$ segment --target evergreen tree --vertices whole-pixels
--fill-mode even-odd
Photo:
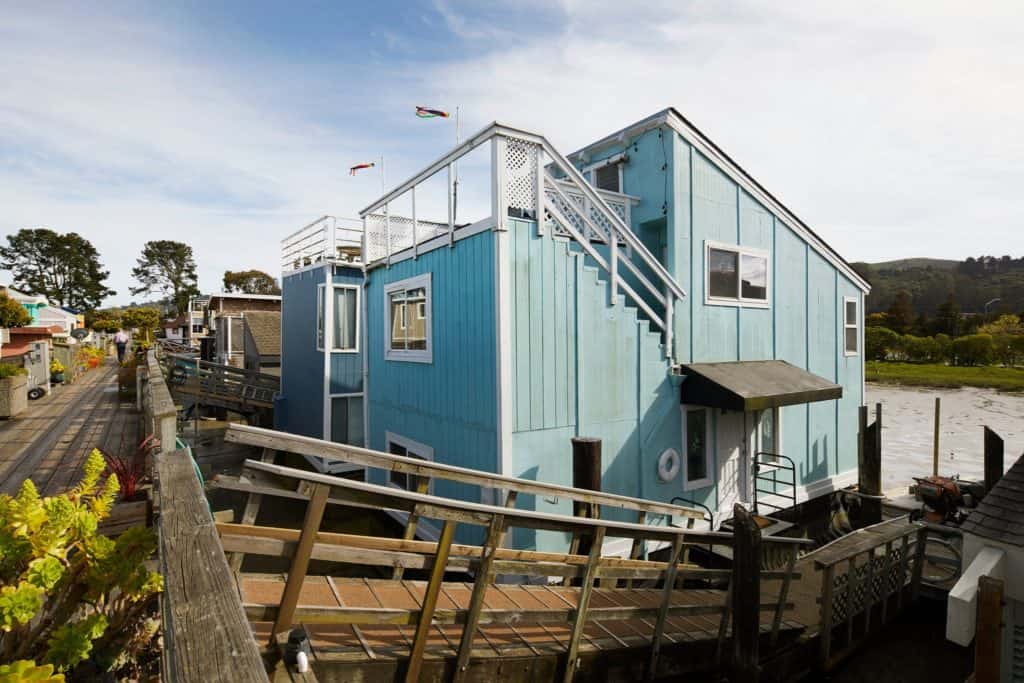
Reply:
[[[905,334],[911,331],[915,318],[910,294],[905,290],[900,290],[896,295],[887,312],[889,327],[893,330],[900,334]]]
[[[200,293],[197,284],[196,266],[191,246],[180,242],[167,240],[149,241],[144,246],[136,267],[132,271],[132,275],[141,285],[130,290],[132,294],[159,292],[169,299],[177,315],[187,311],[189,298]]]
[[[21,229],[7,238],[7,247],[0,247],[0,268],[12,271],[15,287],[31,293],[41,295],[57,305],[87,312],[100,306],[103,299],[117,293],[103,284],[110,273],[102,269],[97,251],[89,241],[74,232],[61,234],[47,228]]]

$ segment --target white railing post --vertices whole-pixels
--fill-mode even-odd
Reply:
[[[360,253],[361,261],[365,264],[370,262],[368,251],[367,222],[367,218],[363,216],[362,223],[362,231],[360,239]]]
[[[507,229],[506,169],[506,138],[501,135],[496,135],[491,139],[492,163],[492,217],[494,221],[494,229],[502,231]]]
[[[536,155],[536,188],[537,192],[536,203],[536,212],[537,234],[541,236],[545,235],[544,214],[544,201],[545,197],[544,184],[545,180],[544,175],[543,155],[544,153],[543,146],[538,144]]]
[[[672,360],[674,356],[673,350],[674,336],[674,304],[676,299],[674,294],[666,285],[665,292],[665,354],[667,359]]]
[[[337,238],[336,219],[333,218],[329,220],[325,220],[325,231],[329,231],[329,237],[325,240],[325,244],[329,246],[330,252],[329,259],[337,259]]]
[[[613,229],[609,231],[608,241],[610,252],[609,260],[610,282],[610,305],[615,307],[617,294],[617,287],[618,253],[617,238]]]
[[[388,267],[391,265],[391,235],[390,226],[389,203],[385,203],[384,206],[385,230],[385,254]]]
[[[416,201],[416,185],[414,185],[410,190],[411,195],[412,227],[413,253],[413,258],[415,261],[418,257],[418,231],[417,224]]]
[[[448,239],[450,248],[454,246],[454,198],[453,175],[453,167],[450,162],[447,166],[447,200],[448,222]]]

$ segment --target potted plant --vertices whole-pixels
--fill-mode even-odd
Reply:
[[[27,387],[28,383],[28,374],[26,369],[9,364],[0,363],[0,418],[10,418],[15,416],[27,409],[28,393]]]
[[[152,512],[152,503],[149,497],[149,485],[145,483],[147,470],[147,460],[159,441],[151,434],[141,442],[132,456],[124,457],[112,454],[102,454],[106,464],[106,469],[112,476],[116,476],[119,486],[117,501],[114,505],[109,516],[101,525],[100,530],[103,534],[113,536],[130,527],[138,525],[148,526],[151,522]]]
[[[50,382],[56,384],[62,384],[65,380],[65,375],[66,367],[57,359],[55,358],[50,361]]]

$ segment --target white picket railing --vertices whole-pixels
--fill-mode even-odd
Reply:
[[[359,219],[324,216],[289,235],[282,240],[281,257],[281,265],[284,272],[292,271],[330,259],[344,262],[363,263],[363,224]]]
[[[360,211],[364,223],[367,264],[383,259],[390,263],[397,251],[412,249],[413,258],[423,242],[447,235],[450,244],[456,239],[457,226],[454,219],[453,170],[458,161],[485,143],[491,144],[490,184],[491,198],[489,226],[503,230],[509,218],[535,219],[538,231],[550,230],[553,234],[573,239],[608,276],[612,302],[621,290],[665,335],[665,356],[672,357],[674,303],[686,296],[685,291],[633,232],[629,224],[629,206],[636,198],[598,190],[541,135],[493,123]],[[442,171],[447,174],[448,223],[422,221],[416,217],[417,190]],[[412,216],[393,215],[392,205],[408,197]],[[628,270],[648,294],[642,297],[622,276],[621,269]],[[605,243],[601,249],[594,243]]]

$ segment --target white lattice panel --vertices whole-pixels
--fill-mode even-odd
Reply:
[[[366,218],[367,263],[372,262],[412,247],[413,243],[413,222],[410,217],[391,215],[388,223],[383,214],[370,214]],[[447,233],[448,229],[447,224],[429,221],[417,221],[416,240],[419,244]],[[387,237],[390,233],[390,250]]]
[[[537,166],[540,147],[536,144],[528,141],[509,137],[507,141],[506,152],[506,190],[505,194],[508,208],[532,213],[536,211],[537,187]]]

